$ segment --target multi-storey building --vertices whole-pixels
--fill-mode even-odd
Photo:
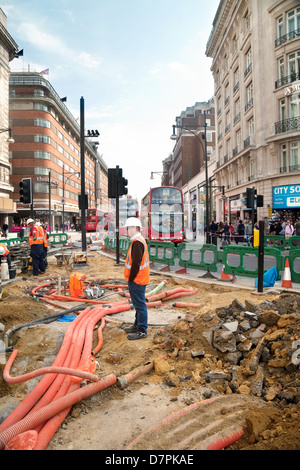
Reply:
[[[212,27],[205,54],[213,59],[211,70],[213,74],[215,87],[215,95],[217,139],[216,145],[217,165],[215,176],[218,183],[225,186],[227,199],[225,210],[231,220],[249,217],[249,208],[245,206],[246,187],[255,188],[256,192],[264,197],[263,207],[257,207],[257,218],[267,217],[278,212],[282,216],[290,216],[294,219],[300,215],[300,46],[300,5],[298,0],[221,0]]]
[[[48,223],[49,211],[52,215],[51,226],[61,226],[63,216],[65,224],[72,224],[79,215],[78,196],[81,192],[80,131],[80,126],[65,104],[45,77],[39,73],[25,72],[13,72],[10,76],[9,86],[10,98],[10,126],[12,127],[15,143],[11,145],[10,159],[12,168],[11,181],[14,187],[13,198],[17,201],[18,219],[24,219],[31,214]],[[107,178],[108,168],[102,157],[97,152],[98,143],[85,138],[85,191],[88,196],[88,207],[101,208],[108,212],[108,191]],[[19,184],[22,178],[32,177],[33,197],[33,207],[20,203]]]
[[[214,178],[212,170],[212,157],[215,146],[215,111],[214,100],[213,98],[207,102],[198,102],[193,106],[188,108],[176,117],[176,123],[174,129],[176,137],[172,136],[176,140],[172,156],[167,158],[163,163],[163,168],[171,177],[170,181],[173,186],[182,188],[184,199],[186,222],[186,232],[193,227],[203,234],[206,221],[206,182],[209,187],[207,203],[209,207],[208,213],[210,218],[215,215],[215,197],[217,193],[213,192]],[[206,158],[208,168],[206,173]]]
[[[10,197],[13,190],[9,177],[10,172],[9,153],[9,145],[8,141],[9,137],[9,99],[8,95],[9,83],[9,75],[10,71],[9,66],[9,62],[14,59],[18,50],[18,46],[8,32],[6,28],[8,19],[0,7],[0,228],[2,228],[3,224],[8,222],[8,216],[17,210],[13,201]]]

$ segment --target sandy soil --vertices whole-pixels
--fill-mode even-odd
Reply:
[[[220,352],[210,344],[205,333],[217,327],[218,316],[214,314],[220,308],[229,306],[236,298],[243,305],[248,298],[255,304],[278,298],[278,294],[271,293],[262,297],[253,294],[248,290],[202,280],[190,279],[186,276],[174,277],[155,272],[151,277],[152,288],[166,278],[167,282],[165,289],[169,290],[177,286],[192,287],[197,291],[194,295],[176,300],[199,304],[198,308],[189,307],[183,308],[173,307],[173,301],[166,302],[160,307],[149,309],[149,323],[148,338],[137,341],[129,341],[122,327],[135,319],[133,311],[116,314],[107,318],[103,332],[103,346],[96,355],[97,367],[95,373],[102,378],[114,373],[118,378],[148,363],[153,363],[153,369],[121,389],[117,384],[74,405],[72,409],[47,446],[47,450],[84,450],[159,449],[185,449],[200,448],[208,442],[242,429],[244,435],[227,449],[271,450],[300,448],[300,436],[299,425],[300,411],[299,398],[289,402],[270,396],[250,393],[249,377],[243,375],[242,366],[236,366],[238,386],[235,390],[221,374],[219,379],[209,380],[207,374],[213,372],[227,375],[233,369]],[[29,328],[21,328],[10,336],[10,345],[19,351],[11,371],[11,376],[17,376],[41,367],[50,366],[54,361],[69,323],[56,321],[48,324],[39,324]],[[0,337],[11,328],[69,308],[70,303],[62,303],[55,307],[30,295],[31,288],[40,284],[43,280],[20,275],[20,280],[4,287],[0,308],[0,321],[5,328]],[[116,265],[114,259],[94,251],[89,256],[88,267],[83,267],[79,270],[95,283],[123,282],[123,267]],[[2,355],[0,390],[0,423],[21,402],[41,378],[37,378],[20,384],[8,384],[1,378],[5,362]],[[280,386],[285,389],[288,385],[299,394],[299,365],[292,372],[275,369],[271,375],[269,371],[264,374],[270,388],[278,386],[280,372]],[[296,307],[295,312],[286,323],[284,340],[288,345],[300,338],[300,314]],[[72,269],[70,265],[58,266],[55,259],[50,258],[49,273],[62,276],[68,279]],[[105,290],[109,302],[120,301],[120,295]],[[216,423],[220,426],[210,433],[211,423]],[[115,364],[111,358],[111,353],[119,355]],[[193,440],[186,440],[195,433],[197,437]]]

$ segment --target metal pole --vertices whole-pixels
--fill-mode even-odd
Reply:
[[[52,223],[51,219],[52,215],[51,214],[51,170],[49,170],[49,233],[51,233],[51,228],[52,226],[51,221]]]
[[[82,251],[86,251],[87,246],[86,241],[86,231],[85,212],[86,208],[85,199],[85,151],[84,128],[84,99],[85,98],[81,97],[80,102],[80,130],[81,152],[81,212],[82,234]]]
[[[209,243],[208,235],[209,229],[209,186],[208,171],[207,150],[206,128],[207,127],[206,118],[206,111],[204,111],[204,117],[205,137],[205,153],[204,157],[205,161],[205,170],[206,190],[206,222],[205,227],[206,243]]]
[[[62,187],[63,191],[63,211],[62,220],[63,232],[64,234],[64,229],[65,227],[64,222],[65,218],[64,209],[65,204],[64,200],[65,194],[65,184],[64,167],[64,163],[63,166],[63,189]]]
[[[119,166],[116,166],[116,178],[117,182],[116,187],[116,264],[119,265],[119,218],[119,192],[120,172]]]
[[[258,292],[263,292],[263,284],[264,264],[264,221],[259,221],[259,243],[258,264]]]

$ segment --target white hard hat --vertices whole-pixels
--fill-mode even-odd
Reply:
[[[0,246],[0,256],[4,255],[5,251],[5,248],[2,246]]]
[[[142,227],[141,221],[137,218],[133,217],[131,217],[127,219],[125,223],[125,227]]]
[[[31,218],[30,217],[27,221],[27,225],[31,223],[34,223],[34,220]]]

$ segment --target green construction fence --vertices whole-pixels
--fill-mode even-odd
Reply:
[[[258,274],[258,258],[259,254],[258,247],[233,245],[228,245],[218,252],[217,246],[210,244],[188,243],[181,243],[177,247],[171,242],[148,241],[149,258],[151,262],[160,263],[169,266],[175,266],[176,262],[181,267],[217,272],[217,264],[222,264],[223,273],[241,276],[257,278]],[[300,260],[300,237],[291,237],[288,241],[283,237],[272,236],[274,240],[280,240],[280,244],[270,244],[265,239],[264,254],[264,273],[273,266],[277,268],[278,276],[277,280],[281,279],[280,271],[284,271],[285,261],[288,257],[291,273],[291,279],[293,282],[300,283],[300,272],[295,270],[295,259]],[[115,252],[116,246],[116,239],[113,237],[107,237],[105,241],[105,247]],[[129,244],[129,238],[126,244],[120,239],[120,251],[126,255]],[[248,261],[251,256],[255,258],[255,269],[247,267]],[[234,264],[229,264],[228,260],[229,256],[233,254]],[[289,252],[287,256],[283,252],[284,250]],[[286,248],[283,250],[282,245]]]

